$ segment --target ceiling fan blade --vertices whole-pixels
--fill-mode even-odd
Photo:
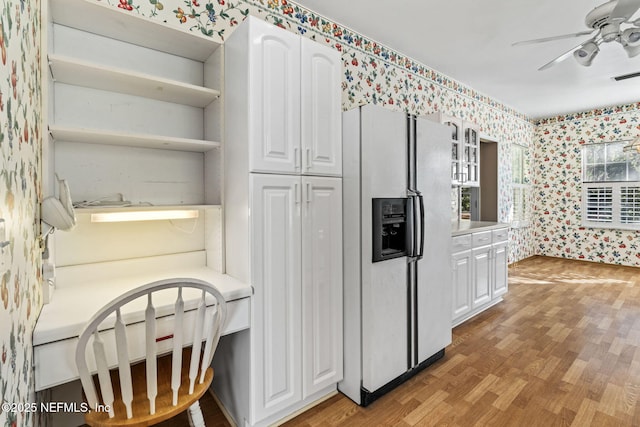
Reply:
[[[617,0],[617,4],[612,11],[609,17],[609,21],[615,21],[622,22],[626,21],[633,16],[638,9],[640,9],[640,0]]]
[[[568,58],[572,55],[574,51],[583,47],[587,43],[595,41],[595,37],[582,43],[566,52],[547,63],[538,69],[538,71],[542,71],[549,68],[554,65],[563,61]]]
[[[576,33],[554,36],[543,38],[528,40],[516,42],[511,45],[513,46],[518,46],[532,44],[540,43],[557,40],[568,38],[572,38],[586,35],[590,35],[596,30],[587,30],[589,31],[584,31]]]

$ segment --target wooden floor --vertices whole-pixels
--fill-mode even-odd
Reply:
[[[502,303],[453,330],[453,342],[443,359],[366,408],[359,407],[342,395],[335,396],[289,422],[286,426],[463,426],[640,426],[640,269],[534,256],[509,268],[509,292]],[[207,426],[226,425],[209,397],[202,405],[209,411]]]

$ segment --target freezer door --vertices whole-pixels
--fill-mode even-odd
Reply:
[[[417,262],[417,285],[416,289],[417,309],[416,336],[417,334],[418,363],[422,362],[451,343],[452,315],[451,231],[450,224],[451,195],[450,164],[451,160],[450,131],[446,126],[418,117],[416,136],[416,185],[424,200],[424,257]]]
[[[366,390],[373,392],[391,381],[406,372],[408,368],[407,291],[407,267],[406,258],[397,258],[373,264],[369,258],[368,279],[363,284],[363,290],[362,313],[363,317],[362,328],[362,385]]]
[[[383,198],[406,197],[407,183],[407,143],[407,115],[401,112],[397,112],[373,105],[366,105],[361,108],[361,170],[362,202],[370,203],[371,198]]]
[[[362,335],[362,386],[372,392],[406,372],[408,367],[407,258],[403,257],[372,263],[372,198],[406,198],[407,176],[407,122],[405,113],[388,110],[378,106],[368,105],[361,108],[361,193],[360,197],[362,245],[361,249]]]

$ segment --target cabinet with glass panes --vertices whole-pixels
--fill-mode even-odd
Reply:
[[[430,119],[449,126],[451,130],[451,145],[452,149],[451,164],[451,175],[452,185],[475,187],[479,186],[480,153],[479,149],[480,145],[479,127],[473,123],[437,112],[428,116]]]

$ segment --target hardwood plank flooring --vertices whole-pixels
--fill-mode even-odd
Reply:
[[[532,257],[509,267],[509,292],[503,302],[454,329],[452,343],[441,360],[366,408],[359,407],[342,395],[335,396],[288,422],[287,426],[465,426],[640,426],[640,269],[544,257]],[[227,425],[209,396],[202,403],[209,426]]]

